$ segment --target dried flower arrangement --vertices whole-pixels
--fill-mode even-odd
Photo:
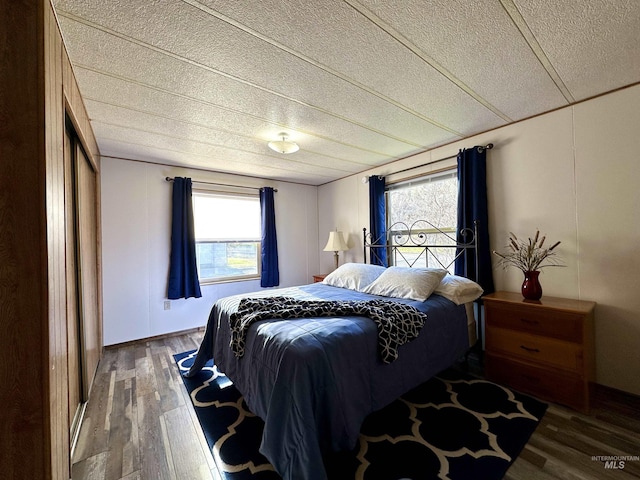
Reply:
[[[500,253],[494,250],[493,253],[500,257],[500,265],[504,268],[511,266],[515,267],[524,272],[537,271],[544,267],[551,266],[564,266],[561,261],[556,255],[555,249],[562,242],[558,241],[548,248],[544,246],[546,236],[540,237],[540,232],[537,230],[534,238],[529,237],[527,241],[519,240],[515,234],[510,232],[509,252],[505,254]]]

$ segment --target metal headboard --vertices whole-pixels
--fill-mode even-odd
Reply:
[[[463,241],[458,241],[455,230],[445,231],[425,220],[418,220],[409,225],[404,222],[396,222],[388,228],[385,238],[373,238],[372,234],[363,228],[363,245],[364,263],[370,263],[374,259],[380,259],[382,250],[387,252],[388,265],[427,266],[449,270],[458,258],[469,255],[474,255],[474,272],[464,272],[464,276],[475,281],[478,279],[478,222],[474,221],[473,228],[465,228],[460,231],[460,237]]]

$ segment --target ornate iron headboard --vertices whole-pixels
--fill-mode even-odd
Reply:
[[[371,233],[363,227],[363,234],[364,242],[363,247],[364,263],[367,263],[367,250],[369,250],[369,264],[374,259],[381,259],[381,250],[386,252],[389,265],[426,266],[451,270],[457,258],[473,254],[476,262],[472,262],[475,267],[473,272],[464,272],[465,276],[477,282],[478,276],[478,262],[477,253],[478,231],[478,222],[474,221],[474,228],[466,228],[460,231],[459,242],[455,230],[442,230],[426,220],[418,220],[409,225],[404,222],[396,222],[388,228],[385,238],[373,238]]]

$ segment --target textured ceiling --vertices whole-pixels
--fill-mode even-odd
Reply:
[[[53,0],[63,34],[104,162],[113,157],[192,167],[318,185],[484,131],[563,106],[640,81],[640,2],[636,0],[343,0]],[[285,132],[302,147],[296,154],[284,155],[269,150],[266,142],[278,139],[278,132]]]

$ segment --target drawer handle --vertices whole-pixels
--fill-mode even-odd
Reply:
[[[540,350],[536,348],[532,348],[521,345],[520,348],[525,350],[526,351],[534,353],[539,353],[540,351]]]
[[[537,325],[539,322],[535,320],[531,320],[522,318],[520,320],[525,323],[529,324],[530,325]]]

